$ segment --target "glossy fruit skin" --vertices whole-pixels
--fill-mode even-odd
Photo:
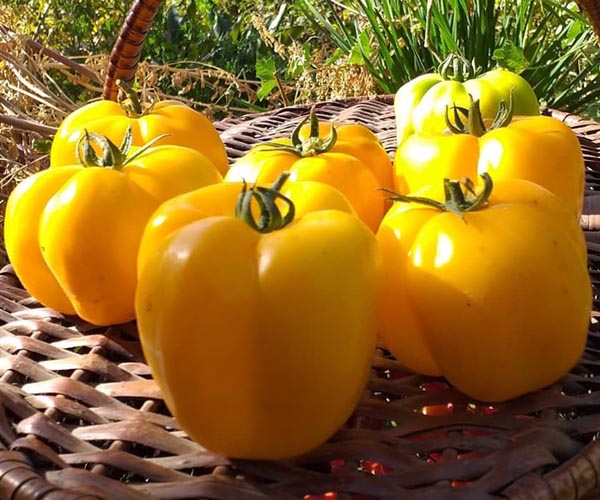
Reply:
[[[585,181],[584,158],[576,134],[563,121],[547,116],[515,118],[508,126],[488,131],[480,137],[468,134],[413,134],[400,144],[395,154],[394,171],[394,185],[396,190],[404,193],[417,191],[431,184],[441,183],[444,178],[459,179],[463,177],[474,179],[484,172],[488,172],[495,181],[518,178],[537,183],[556,194],[577,219],[581,213]]]
[[[511,91],[515,115],[534,116],[540,114],[539,104],[534,91],[527,81],[520,76],[506,69],[493,69],[476,78],[468,79],[463,82],[444,78],[440,73],[427,73],[408,82],[396,92],[394,102],[398,145],[414,133],[443,133],[447,128],[445,118],[447,106],[469,107],[469,96],[480,100],[483,119],[490,122],[496,115],[500,101],[509,102]]]
[[[183,214],[163,239],[154,238],[156,246],[143,261],[136,300],[139,333],[146,358],[170,409],[184,430],[195,440],[212,451],[236,458],[277,459],[302,454],[326,441],[349,418],[365,387],[376,338],[377,307],[380,282],[380,257],[374,235],[355,215],[339,210],[320,210],[299,216],[289,226],[263,235],[232,215],[233,205],[224,210],[234,186],[226,183],[218,187],[209,187],[164,204],[161,213],[177,217],[176,207],[196,212],[195,217]],[[174,202],[174,211],[163,208]]]
[[[387,213],[377,234],[383,257],[384,279],[379,330],[382,341],[402,364],[420,373],[445,376],[456,388],[475,399],[492,402],[504,401],[544,387],[556,381],[572,368],[584,351],[592,303],[591,286],[587,270],[585,241],[578,223],[566,212],[553,194],[536,184],[516,179],[496,182],[487,208],[459,215],[419,205],[397,203]],[[429,188],[418,194],[439,199]]]
[[[319,124],[319,136],[324,139],[331,133],[331,127],[335,126],[337,135],[337,139],[331,151],[349,154],[357,158],[367,165],[372,170],[379,182],[379,187],[392,189],[393,185],[393,172],[392,161],[376,134],[363,124],[357,123],[343,123],[339,124],[322,120]],[[306,139],[309,135],[310,126],[306,123],[300,131],[300,137]]]
[[[209,214],[223,216],[232,216],[234,212],[233,208],[243,187],[243,182],[230,182],[203,187],[172,198],[158,207],[146,225],[140,245],[137,265],[139,273],[150,256],[156,252],[159,245],[169,234],[199,219],[204,218]],[[286,183],[280,191],[294,203],[296,218],[300,218],[309,213],[325,210],[337,210],[356,215],[354,210],[345,196],[338,190],[329,185],[314,181],[301,181],[292,183]]]
[[[133,134],[132,145],[141,147],[160,135],[167,134],[161,141],[161,145],[178,145],[197,150],[209,158],[223,176],[229,167],[226,151],[218,132],[208,118],[183,103],[173,100],[166,100],[158,102],[147,112],[138,116],[131,116],[122,104],[108,100],[94,101],[79,108],[66,117],[60,125],[53,140],[51,148],[50,163],[52,167],[76,164],[78,160],[76,156],[76,145],[84,129],[106,136],[115,144],[119,144],[129,126]]]
[[[290,171],[289,182],[304,181],[317,181],[330,185],[342,192],[354,208],[358,217],[375,233],[384,212],[384,197],[379,189],[380,184],[374,172],[361,160],[350,154],[333,150],[312,156],[300,157],[293,152],[276,150],[271,146],[262,144],[253,148],[243,156],[234,162],[224,178],[225,182],[239,182],[243,180],[249,183],[270,184],[284,171]],[[288,145],[292,143],[286,139],[277,139],[275,142]]]
[[[107,325],[131,321],[135,318],[134,304],[137,252],[144,227],[154,210],[165,200],[185,191],[213,183],[222,183],[222,177],[209,159],[195,150],[178,146],[154,146],[120,170],[114,168],[76,165],[46,169],[32,175],[16,186],[7,202],[4,233],[7,253],[17,275],[26,289],[43,304],[65,314],[76,314],[92,324]]]

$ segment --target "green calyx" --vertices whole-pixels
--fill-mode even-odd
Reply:
[[[120,147],[116,145],[107,137],[85,129],[76,146],[76,155],[79,163],[84,166],[89,167],[93,166],[111,168],[119,170],[129,163],[143,154],[158,141],[169,135],[164,134],[155,138],[140,148],[134,153],[130,155],[130,151],[132,144],[132,134],[131,127],[128,127]],[[96,151],[96,147],[100,151],[100,155]]]
[[[136,91],[122,80],[119,79],[115,81],[119,89],[118,98],[118,102],[123,108],[126,114],[130,118],[138,118],[150,113],[154,107],[154,103],[152,102],[148,105],[144,105],[140,99]]]
[[[470,61],[460,54],[451,53],[439,64],[438,72],[444,80],[453,80],[461,83],[474,77],[475,77],[478,71],[474,61]]]
[[[243,188],[237,200],[235,211],[236,217],[245,222],[256,231],[264,234],[281,229],[293,221],[295,214],[295,207],[292,201],[280,193],[280,189],[289,177],[289,172],[283,172],[276,180],[271,188],[252,185],[249,189],[245,181],[243,184]],[[277,199],[283,201],[288,208],[284,215],[276,203]],[[252,212],[252,206],[254,200],[259,206],[259,214],[257,219]]]
[[[294,154],[300,157],[308,157],[317,155],[329,151],[333,147],[337,140],[337,132],[334,126],[332,125],[330,134],[324,138],[319,137],[319,123],[314,106],[310,112],[298,125],[291,134],[291,145],[269,142],[265,143],[274,150],[286,151]],[[310,124],[310,129],[309,136],[304,139],[300,139],[300,132],[302,128],[308,121]]]
[[[469,93],[470,103],[469,108],[465,108],[454,105],[453,107],[446,106],[445,120],[448,128],[453,134],[468,134],[480,137],[489,131],[508,126],[512,120],[514,112],[513,92],[511,91],[508,104],[503,100],[500,101],[496,115],[492,123],[488,126],[485,125],[480,108],[480,102],[477,98],[475,101]],[[452,109],[454,123],[450,118],[450,109]]]
[[[445,202],[440,202],[429,198],[392,193],[391,200],[412,203],[418,203],[435,208],[441,211],[453,213],[464,219],[464,213],[476,211],[481,209],[487,206],[493,187],[493,182],[489,174],[485,172],[480,175],[483,181],[483,187],[479,193],[475,190],[473,182],[470,179],[464,178],[460,180],[444,179],[444,188]]]

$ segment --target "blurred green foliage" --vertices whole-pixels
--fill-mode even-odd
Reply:
[[[586,19],[578,10],[575,3],[555,0],[295,0],[165,0],[145,41],[143,58],[159,65],[174,64],[182,68],[205,64],[224,70],[240,80],[255,81],[258,92],[253,101],[240,96],[238,105],[261,109],[274,102],[286,104],[299,99],[298,82],[326,89],[334,84],[346,65],[362,68],[371,76],[376,93],[393,93],[400,85],[422,73],[433,71],[449,53],[458,53],[472,61],[476,72],[483,72],[499,64],[520,73],[531,82],[543,104],[596,118],[600,89],[600,52],[597,41]],[[34,39],[71,57],[110,52],[132,0],[3,0],[3,6],[19,11],[23,31]],[[199,102],[215,101],[215,87],[194,84],[185,96]],[[165,78],[158,83],[166,93],[177,92],[174,83]],[[335,69],[330,80],[321,78],[323,68]],[[350,71],[347,86],[357,80]],[[365,80],[365,91],[372,91]]]
[[[557,0],[351,0],[336,3],[329,0],[299,0],[314,29],[327,35],[342,53],[358,56],[376,79],[383,92],[392,93],[402,84],[423,73],[433,71],[452,53],[458,54],[471,61],[476,75],[500,65],[520,73],[531,83],[540,99],[545,105],[574,112],[584,112],[594,106],[600,96],[600,52],[598,42],[585,17],[574,2],[564,2]]]
[[[209,62],[227,70],[254,67],[256,49],[260,44],[260,38],[252,27],[249,15],[250,1],[233,2],[226,0],[180,0],[167,2],[159,9],[157,17],[145,41],[144,49],[145,57],[160,64],[184,60],[199,62]],[[110,52],[127,13],[132,4],[130,0],[4,0],[4,5],[20,10],[25,21],[25,32],[36,40],[69,56],[78,56]]]

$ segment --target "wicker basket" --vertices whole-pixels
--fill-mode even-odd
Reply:
[[[491,407],[468,399],[441,379],[428,378],[405,370],[382,348],[375,353],[369,385],[352,418],[327,443],[304,456],[291,460],[269,462],[234,460],[211,453],[186,437],[169,413],[142,355],[134,324],[98,328],[41,306],[23,290],[9,265],[0,274],[0,498],[16,500],[169,499],[290,499],[294,498],[383,499],[559,499],[600,498],[600,327],[595,319],[600,308],[596,299],[586,352],[575,368],[558,383],[540,391]],[[548,113],[566,122],[578,135],[585,155],[587,188],[583,225],[588,240],[589,269],[597,298],[600,292],[600,225],[597,218],[600,181],[600,124],[550,109]],[[309,112],[309,107],[298,106],[216,123],[232,160],[260,141],[287,134]],[[389,95],[370,99],[350,99],[316,104],[319,118],[363,122],[377,134],[391,155],[395,147],[393,107]],[[106,96],[111,98],[114,78],[131,78],[143,39],[160,2],[135,2],[119,42],[106,85]],[[118,53],[127,52],[126,69]]]

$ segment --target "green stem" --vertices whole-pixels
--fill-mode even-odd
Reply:
[[[292,153],[300,157],[309,157],[324,153],[330,150],[335,144],[337,140],[337,132],[334,125],[332,124],[330,135],[322,139],[319,134],[319,122],[314,106],[310,112],[298,125],[293,131],[291,135],[291,145],[280,144],[273,142],[264,143],[274,150],[285,151]],[[305,139],[300,139],[300,132],[302,128],[308,121],[310,124],[309,136]]]
[[[105,136],[84,129],[84,131],[77,144],[76,149],[77,158],[80,164],[87,167],[95,166],[112,168],[119,170],[124,166],[125,157],[118,147]],[[100,149],[100,157],[96,152],[93,146],[94,144]]]
[[[470,134],[479,137],[483,136],[487,131],[482,115],[480,105],[479,99],[475,100],[471,99],[471,106],[469,110],[468,117],[468,129]]]
[[[295,214],[295,207],[292,201],[280,193],[280,189],[289,177],[289,172],[283,172],[276,180],[270,188],[253,185],[249,188],[244,181],[242,190],[237,200],[235,212],[236,217],[243,221],[255,230],[264,234],[281,229],[293,221]],[[284,215],[276,203],[277,199],[283,201],[287,206],[287,211]],[[252,210],[253,201],[257,202],[259,209],[258,221],[255,217]]]
[[[446,80],[453,80],[461,83],[475,76],[476,70],[474,63],[463,56],[455,53],[450,53],[440,65],[438,71],[441,76]]]
[[[119,88],[119,101],[125,110],[128,116],[132,118],[139,118],[148,112],[144,107],[136,92],[128,85],[123,81],[117,78],[116,84]]]
[[[271,187],[271,191],[272,190],[279,192],[285,183],[289,178],[290,174],[288,171],[284,171],[276,179]]]
[[[469,94],[470,101],[469,108],[464,108],[454,105],[450,107],[446,106],[445,120],[448,128],[453,134],[469,134],[477,137],[481,137],[489,131],[505,127],[511,123],[514,112],[513,91],[511,90],[508,104],[504,101],[500,101],[496,115],[491,125],[486,127],[481,111],[480,103],[479,99],[475,99]],[[450,119],[450,108],[452,111],[454,122]],[[464,120],[466,117],[466,124]]]
[[[416,203],[428,206],[437,209],[441,211],[446,211],[446,207],[445,203],[439,202],[435,200],[428,198],[409,195],[404,195],[385,188],[380,189],[393,195],[387,198],[387,199],[391,201],[397,201],[409,203]]]
[[[444,179],[444,189],[445,201],[441,202],[429,198],[399,194],[395,192],[389,199],[393,201],[397,201],[422,204],[445,212],[452,212],[464,219],[464,213],[480,210],[487,205],[493,189],[493,182],[489,174],[484,172],[480,175],[483,181],[483,187],[480,193],[476,193],[473,188],[473,183],[468,179],[459,180]]]
[[[461,181],[463,185],[467,185],[467,189],[476,197],[470,197],[468,204],[463,210],[468,212],[480,210],[486,206],[493,190],[493,182],[491,176],[486,172],[480,174],[483,180],[483,188],[477,196],[473,189],[472,183],[469,179]]]
[[[122,142],[120,146],[116,145],[107,137],[85,129],[76,146],[76,155],[80,164],[87,167],[93,166],[98,167],[105,167],[120,170],[126,165],[143,154],[157,142],[169,134],[163,134],[150,141],[140,148],[133,154],[129,154],[132,143],[132,133],[130,125],[126,131]],[[100,150],[100,157],[96,152],[94,145]]]

